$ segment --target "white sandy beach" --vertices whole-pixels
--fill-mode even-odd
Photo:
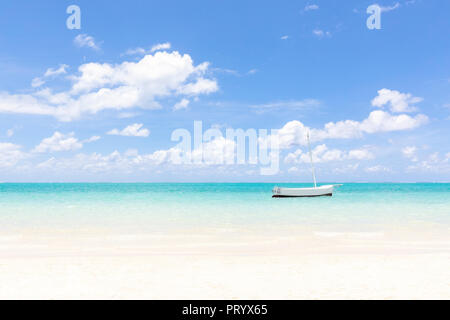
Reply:
[[[419,233],[412,230],[402,232],[397,229],[369,232],[322,232],[291,228],[283,234],[278,231],[261,234],[254,230],[193,230],[181,233],[120,235],[103,230],[61,230],[55,233],[48,230],[26,230],[19,234],[3,232],[0,238],[0,299],[264,299],[450,299],[450,238],[447,230],[433,228]]]

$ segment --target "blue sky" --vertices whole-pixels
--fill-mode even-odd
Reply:
[[[359,1],[35,1],[4,1],[0,7],[0,181],[154,181],[307,182],[311,180],[306,154],[305,133],[310,132],[319,181],[450,181],[450,79],[449,2],[435,0]],[[183,128],[192,132],[195,119],[202,121],[204,130],[213,127],[223,131],[227,128],[281,129],[275,136],[282,141],[279,160],[279,173],[261,176],[258,164],[175,164],[172,158],[178,144],[170,139],[174,129]],[[368,6],[375,3],[382,8],[380,30],[369,30],[366,25]],[[77,4],[81,10],[81,29],[68,30],[66,7]],[[221,139],[204,147],[213,158],[229,140]]]

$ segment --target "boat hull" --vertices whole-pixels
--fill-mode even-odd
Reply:
[[[285,188],[275,187],[273,190],[273,198],[282,198],[305,197],[315,197],[328,196],[332,196],[334,189],[334,185],[327,185],[314,188]]]
[[[311,195],[272,195],[272,198],[290,198],[307,197],[313,197],[332,196],[332,193],[328,193],[330,194]]]

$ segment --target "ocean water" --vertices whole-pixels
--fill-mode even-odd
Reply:
[[[305,198],[272,198],[271,190],[275,184],[255,183],[129,183],[62,183],[2,183],[0,187],[0,230],[14,230],[40,228],[87,228],[120,229],[130,232],[145,232],[162,231],[170,229],[247,228],[305,227],[330,230],[337,229],[369,230],[382,225],[438,225],[449,231],[450,223],[450,184],[421,183],[407,184],[385,183],[348,183],[337,189],[333,197]],[[277,184],[286,187],[307,187],[311,184]]]

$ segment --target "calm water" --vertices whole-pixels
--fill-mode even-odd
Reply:
[[[288,226],[353,225],[402,224],[424,222],[450,226],[450,184],[346,184],[338,189],[334,197],[275,199],[271,198],[271,190],[274,184],[223,184],[219,183],[189,184],[160,183],[144,184],[7,184],[0,184],[0,229],[51,227],[101,227],[105,228],[126,227],[145,230],[162,230],[166,228],[203,227]],[[278,184],[279,186],[300,187],[311,186],[306,184]]]

